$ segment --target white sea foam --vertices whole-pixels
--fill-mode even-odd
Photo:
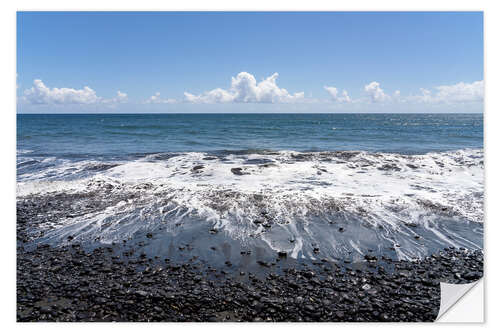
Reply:
[[[484,218],[483,211],[484,171],[482,150],[462,150],[450,152],[411,155],[359,152],[333,152],[301,153],[290,151],[271,153],[230,154],[215,156],[204,153],[186,153],[163,159],[153,154],[137,160],[101,166],[104,162],[92,161],[74,162],[64,161],[37,173],[18,176],[17,194],[19,198],[35,194],[97,192],[112,196],[137,194],[130,199],[116,203],[105,210],[52,224],[46,239],[58,240],[71,233],[90,239],[100,236],[101,240],[114,241],[151,228],[160,228],[172,234],[181,232],[176,226],[188,223],[206,224],[223,232],[227,237],[245,242],[260,241],[272,249],[289,251],[292,257],[314,257],[310,243],[320,243],[323,252],[333,257],[353,251],[361,253],[367,248],[401,246],[396,248],[397,257],[408,258],[425,254],[433,246],[464,246],[478,248],[482,247],[482,229],[471,233],[469,223],[481,224]],[[268,231],[261,223],[253,223],[263,215],[265,220],[273,225]],[[424,240],[415,240],[422,235]]]

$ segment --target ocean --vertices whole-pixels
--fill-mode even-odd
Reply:
[[[35,242],[56,245],[77,241],[90,247],[124,241],[134,242],[147,241],[143,251],[154,255],[187,256],[186,251],[173,251],[183,247],[192,248],[190,254],[216,263],[217,258],[254,249],[264,258],[281,251],[296,260],[320,258],[361,260],[368,251],[399,259],[421,258],[449,246],[481,250],[483,246],[484,153],[483,148],[483,114],[84,114],[43,115],[17,114],[17,200],[34,199],[51,201],[55,211],[31,231]],[[228,244],[222,254],[209,250],[212,243]]]

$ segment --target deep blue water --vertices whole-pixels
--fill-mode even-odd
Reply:
[[[50,156],[72,158],[125,156],[137,154],[160,152],[266,150],[325,151],[358,150],[405,153],[410,154],[483,147],[483,114],[477,114],[131,114],[37,115],[17,114],[17,149],[25,155]]]

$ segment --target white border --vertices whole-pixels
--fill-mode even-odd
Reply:
[[[239,3],[227,0],[165,2],[148,0],[136,1],[125,0],[117,1],[99,1],[95,0],[77,1],[50,0],[38,1],[19,0],[15,2],[2,1],[0,16],[2,49],[1,56],[1,83],[0,88],[3,92],[1,102],[1,149],[2,163],[1,220],[4,237],[0,243],[2,247],[2,304],[0,312],[5,331],[35,331],[66,332],[69,328],[73,331],[86,331],[90,329],[133,331],[142,328],[155,331],[175,330],[194,331],[204,330],[222,332],[283,329],[289,332],[298,332],[309,328],[311,324],[198,324],[159,324],[144,326],[147,324],[15,324],[15,141],[15,80],[16,64],[15,51],[16,45],[15,22],[17,10],[274,10],[285,10],[304,11],[323,10],[349,11],[353,10],[400,11],[472,11],[485,10],[485,78],[486,86],[485,117],[486,183],[486,222],[485,226],[486,268],[486,300],[492,303],[494,299],[493,295],[500,295],[498,283],[488,283],[488,281],[498,281],[498,243],[500,218],[498,211],[494,209],[498,204],[500,183],[499,138],[500,113],[498,100],[500,85],[498,73],[500,54],[498,48],[500,22],[497,1],[458,1],[421,0],[417,2],[406,2],[393,0],[363,1],[350,0],[342,2],[328,3],[318,0],[298,1],[294,0],[282,1],[257,0]],[[458,332],[470,332],[482,328],[491,328],[493,323],[498,317],[498,307],[491,304],[486,304],[486,325],[433,324],[429,325],[415,324],[405,325],[403,329],[410,332],[448,328]],[[400,332],[402,324],[366,324],[314,324],[314,331],[331,331],[336,329],[387,331]]]

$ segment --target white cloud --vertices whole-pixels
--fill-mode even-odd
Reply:
[[[101,102],[107,104],[111,104],[124,103],[128,102],[128,97],[126,93],[119,91],[117,91],[117,95],[114,97],[110,99],[100,99]]]
[[[86,86],[82,89],[79,90],[71,88],[49,88],[39,79],[35,79],[33,83],[33,87],[24,91],[24,96],[25,100],[32,104],[90,104],[98,102],[100,99],[96,94],[94,90]]]
[[[371,102],[372,102],[376,103],[389,101],[391,99],[389,95],[385,94],[383,90],[380,88],[380,84],[377,82],[375,80],[364,87],[365,92],[369,95]]]
[[[145,101],[146,104],[169,104],[176,103],[176,101],[177,100],[168,98],[166,99],[162,99],[159,92],[156,92],[156,93]]]
[[[478,81],[468,84],[463,82],[453,85],[445,86],[445,85],[436,87],[437,91],[436,97],[438,101],[451,102],[467,102],[482,101],[484,97],[484,81]]]
[[[225,103],[234,102],[235,100],[234,96],[226,90],[220,88],[216,88],[208,92],[206,92],[200,95],[196,95],[186,92],[184,94],[186,102],[197,103]]]
[[[195,95],[187,92],[184,93],[185,101],[193,103],[248,103],[289,103],[299,101],[304,99],[304,93],[301,92],[290,95],[286,89],[277,87],[276,81],[278,77],[278,73],[276,73],[258,83],[253,75],[246,72],[240,72],[236,77],[232,77],[231,82],[231,86],[229,90],[217,88],[199,95]]]
[[[351,102],[351,99],[348,94],[346,90],[343,90],[341,95],[339,97],[338,91],[339,90],[335,87],[324,86],[324,88],[330,95],[333,101],[338,102],[344,102],[348,103]]]
[[[118,91],[116,96],[110,99],[104,99],[98,96],[94,90],[86,86],[82,89],[64,88],[50,88],[45,85],[41,79],[35,79],[31,88],[24,91],[23,100],[31,104],[58,104],[62,105],[67,104],[92,104],[101,103],[108,104],[123,103],[128,101],[128,97],[126,93]]]
[[[444,85],[435,87],[435,93],[433,94],[430,90],[422,88],[420,89],[421,95],[410,96],[408,100],[423,103],[442,103],[451,104],[456,103],[479,102],[483,101],[484,97],[484,81],[476,81],[471,83],[466,83],[462,82],[452,85]]]

